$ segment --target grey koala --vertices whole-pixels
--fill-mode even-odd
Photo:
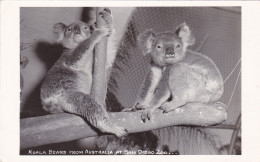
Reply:
[[[48,72],[41,86],[41,97],[43,109],[51,113],[65,112],[78,115],[85,119],[92,125],[102,132],[112,133],[119,137],[127,134],[127,129],[113,125],[110,121],[106,110],[98,101],[94,100],[90,95],[92,83],[93,59],[93,52],[95,45],[107,36],[109,36],[112,30],[111,22],[112,22],[111,12],[108,8],[99,13],[108,24],[97,29],[83,22],[77,22],[73,23],[68,26],[62,23],[58,23],[54,25],[54,33],[58,39],[58,43],[62,44],[64,48],[62,55]]]
[[[152,30],[148,30],[140,34],[138,38],[138,44],[144,55],[148,54],[151,55],[152,61],[150,65],[150,69],[142,85],[140,93],[134,106],[130,111],[145,110],[141,117],[144,123],[146,119],[151,120],[153,110],[157,108],[162,109],[164,113],[166,113],[182,106],[188,103],[201,103],[206,105],[210,103],[223,104],[216,102],[223,95],[223,80],[220,72],[212,60],[206,56],[196,52],[187,49],[187,47],[194,44],[195,40],[188,26],[184,22],[173,32],[156,33]]]

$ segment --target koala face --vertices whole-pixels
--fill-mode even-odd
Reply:
[[[183,59],[184,55],[185,57],[186,50],[188,46],[193,44],[194,43],[194,39],[190,31],[188,26],[184,23],[179,26],[175,32],[168,32],[155,34],[153,30],[148,30],[142,33],[138,38],[138,42],[139,46],[145,55],[150,53],[153,63],[154,63],[160,66],[164,66],[173,64]]]
[[[59,44],[60,43],[66,48],[72,49],[77,47],[82,41],[88,38],[91,34],[91,26],[83,22],[76,22],[66,26],[65,24],[61,23],[55,24],[54,29],[54,33],[58,39]]]
[[[171,33],[167,32],[169,33],[165,33],[157,34],[157,35],[153,41],[152,45],[151,46],[151,55],[153,62],[157,64],[157,65],[164,66],[175,63],[182,59],[184,57],[185,53],[186,47],[183,46],[183,43],[181,39],[174,33]]]

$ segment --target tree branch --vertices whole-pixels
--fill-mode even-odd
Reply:
[[[91,96],[98,101],[104,106],[105,106],[105,99],[107,91],[106,69],[107,55],[107,38],[104,38],[103,40],[98,43],[95,47],[95,56],[94,63],[93,82],[91,92]],[[97,28],[98,28],[106,24],[105,20],[102,18],[101,18],[99,14],[105,8],[98,7],[96,10]]]
[[[110,118],[111,122],[116,124],[116,125],[125,127],[129,133],[141,132],[165,127],[175,125],[191,125],[206,126],[219,124],[226,120],[227,116],[226,107],[224,104],[212,104],[205,107],[198,103],[196,104],[188,104],[184,106],[178,110],[163,114],[161,110],[157,109],[154,113],[154,118],[150,121],[143,123],[141,120],[141,115],[142,111],[132,112],[125,112],[109,113]],[[20,142],[21,140],[20,146],[21,150],[27,148],[54,143],[64,142],[98,135],[96,131],[91,128],[82,118],[78,116],[64,113],[50,115],[37,117],[22,119],[20,121]]]

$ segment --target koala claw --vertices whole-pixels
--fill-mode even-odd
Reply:
[[[110,9],[108,8],[104,8],[104,12],[105,11],[111,14],[112,13]]]
[[[102,11],[109,12],[107,13],[111,14],[111,10],[108,8],[104,8],[104,10]],[[100,12],[99,15],[102,15],[104,13]]]
[[[170,111],[168,110],[163,110],[163,113],[168,113]]]
[[[135,106],[136,109],[139,110],[144,110],[150,107],[143,104],[137,103]]]
[[[173,105],[172,106],[171,102],[166,102],[162,104],[161,107],[158,108],[161,110],[163,110],[163,113],[167,113],[175,109]]]
[[[135,107],[136,112],[137,111],[141,110],[145,110],[145,108],[139,107]]]
[[[114,126],[114,132],[111,132],[114,134],[118,137],[126,136],[128,133],[127,129],[122,127]]]
[[[123,112],[133,112],[141,110],[145,110],[142,108],[133,107],[129,108],[126,108],[121,111]]]
[[[152,110],[144,110],[141,115],[141,119],[144,123],[148,120],[146,119],[151,120],[152,118]]]
[[[112,22],[112,18],[110,9],[106,8],[98,14],[100,15],[101,15],[101,17],[108,23],[106,24],[111,24]]]
[[[182,111],[181,108],[166,108],[168,109],[164,109],[163,112],[164,113],[169,113],[171,111],[176,111],[174,112],[178,113]]]

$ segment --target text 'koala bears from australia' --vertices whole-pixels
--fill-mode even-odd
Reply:
[[[143,83],[138,97],[136,103],[132,109],[132,110],[145,110],[141,117],[144,123],[146,119],[150,120],[153,110],[157,108],[162,109],[164,113],[166,113],[182,106],[188,103],[201,103],[206,105],[209,103],[215,102],[220,98],[223,93],[223,80],[219,70],[211,59],[206,56],[187,49],[187,47],[194,44],[195,40],[191,33],[190,28],[184,23],[179,26],[175,32],[156,33],[152,30],[148,30],[140,34],[138,38],[138,44],[144,55],[151,55],[151,62],[149,71]]]
[[[127,133],[125,128],[119,127],[112,124],[104,107],[90,96],[92,83],[93,59],[93,52],[95,45],[107,36],[109,36],[112,30],[111,22],[112,22],[111,12],[109,9],[105,9],[99,14],[108,24],[96,29],[92,28],[92,26],[82,22],[75,22],[68,26],[62,23],[59,23],[54,26],[54,33],[57,37],[58,43],[62,44],[64,48],[62,55],[54,65],[48,72],[41,87],[41,97],[43,108],[50,113],[65,112],[78,115],[87,120],[89,123],[103,132],[112,133],[118,136],[122,136]]]

